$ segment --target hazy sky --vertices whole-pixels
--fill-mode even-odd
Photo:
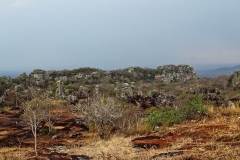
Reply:
[[[94,67],[106,70],[113,69],[122,69],[131,66],[135,66],[155,68],[159,66],[170,64],[188,64],[199,67],[199,63],[205,66],[224,64],[240,64],[240,0],[129,0],[0,0],[0,70],[31,70],[38,68],[49,70],[54,69],[70,69],[84,67]]]

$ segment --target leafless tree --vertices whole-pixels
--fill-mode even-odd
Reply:
[[[108,130],[106,128],[110,127],[110,128],[114,127],[116,123],[115,123],[123,114],[123,104],[119,102],[117,102],[117,100],[111,97],[108,97],[100,96],[93,99],[93,100],[88,103],[88,105],[84,105],[82,108],[82,112],[85,116],[87,119],[88,123],[93,123],[99,131],[100,137],[102,139],[106,138]]]
[[[48,130],[49,134],[52,132],[54,124],[60,119],[63,113],[63,105],[61,101],[53,102],[49,100],[46,100],[46,104],[45,104],[46,106],[44,107],[46,111],[46,120],[48,124],[48,128],[49,128]]]
[[[36,156],[38,156],[37,147],[37,129],[40,123],[46,119],[46,111],[45,106],[46,106],[44,101],[38,98],[36,98],[31,101],[32,102],[27,103],[24,107],[24,112],[21,118],[25,121],[26,125],[30,126],[34,137],[34,147]]]

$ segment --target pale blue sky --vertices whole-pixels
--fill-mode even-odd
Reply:
[[[189,64],[195,67],[236,64],[240,64],[240,0],[165,0],[0,0],[0,70],[31,70],[38,68],[47,70],[56,69],[70,69],[84,67],[94,67],[106,70],[125,68],[131,66],[136,66],[153,68],[168,64]]]

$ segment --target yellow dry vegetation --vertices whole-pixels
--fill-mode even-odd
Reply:
[[[208,108],[209,112],[208,116],[201,120],[197,121],[193,120],[184,122],[181,124],[167,127],[160,131],[153,134],[154,135],[161,135],[165,133],[171,132],[175,134],[180,134],[180,130],[188,131],[189,137],[187,134],[183,137],[172,143],[170,147],[162,149],[155,149],[153,148],[149,149],[133,148],[132,140],[138,136],[130,137],[115,136],[110,139],[106,141],[100,140],[92,141],[80,147],[73,147],[67,152],[70,154],[76,154],[80,155],[83,154],[89,156],[94,158],[92,159],[106,159],[113,160],[117,159],[122,160],[131,160],[140,159],[147,160],[154,156],[164,153],[183,151],[182,155],[171,157],[160,157],[154,159],[164,159],[168,160],[173,159],[177,159],[182,160],[194,158],[199,159],[228,159],[235,160],[240,159],[240,108],[232,107],[233,108],[214,107],[210,106],[206,108]],[[209,141],[203,142],[194,141],[190,136],[198,132],[199,131],[206,131],[209,135],[211,137]]]
[[[27,148],[11,147],[12,148],[6,147],[2,147],[4,148],[0,148],[0,160],[26,160],[26,158],[29,154],[30,152],[34,152],[34,151],[32,147],[31,148]]]
[[[227,159],[236,160],[240,159],[240,108],[232,107],[228,108],[208,106],[208,114],[205,118],[198,120],[186,121],[178,125],[164,128],[157,132],[151,133],[151,135],[159,136],[170,132],[182,137],[171,143],[169,147],[163,149],[149,148],[151,149],[133,148],[132,140],[139,136],[129,136],[127,137],[116,135],[107,140],[101,140],[98,134],[93,132],[84,132],[83,137],[77,140],[72,139],[65,140],[72,144],[66,152],[72,155],[86,155],[91,157],[96,160],[100,159],[109,160],[150,160],[153,156],[165,153],[183,151],[183,154],[172,157],[160,157],[153,159],[169,160],[176,159],[176,160],[199,159]],[[0,160],[25,160],[27,156],[31,152],[33,152],[33,148],[3,147],[0,150]],[[209,137],[205,142],[200,140],[204,140],[204,136],[200,136],[202,132],[206,133]],[[200,141],[195,140],[192,136],[197,135],[198,132]]]

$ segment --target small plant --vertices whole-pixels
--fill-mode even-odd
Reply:
[[[6,112],[8,109],[8,107],[0,107],[0,112]]]
[[[151,127],[158,126],[168,126],[178,123],[182,120],[183,116],[183,112],[182,112],[178,110],[176,110],[172,108],[169,109],[164,111],[165,110],[160,110],[156,111],[149,115],[147,119],[147,123],[149,123]]]
[[[77,91],[79,89],[74,85],[69,84],[69,85],[66,86],[66,89],[73,90],[73,91]]]
[[[181,108],[180,107],[180,111],[184,114],[184,118],[187,120],[192,119],[206,115],[207,111],[207,110],[204,106],[203,100],[201,96],[197,96],[195,97],[191,100],[189,104]]]
[[[147,119],[147,123],[151,126],[153,127],[156,126],[170,126],[174,124],[179,123],[185,120],[195,119],[204,115],[206,115],[207,111],[207,110],[203,105],[203,101],[201,97],[197,96],[191,100],[189,104],[178,109],[171,108],[158,110],[150,114]]]
[[[45,128],[41,130],[41,134],[43,135],[47,135],[49,132],[48,128]]]

